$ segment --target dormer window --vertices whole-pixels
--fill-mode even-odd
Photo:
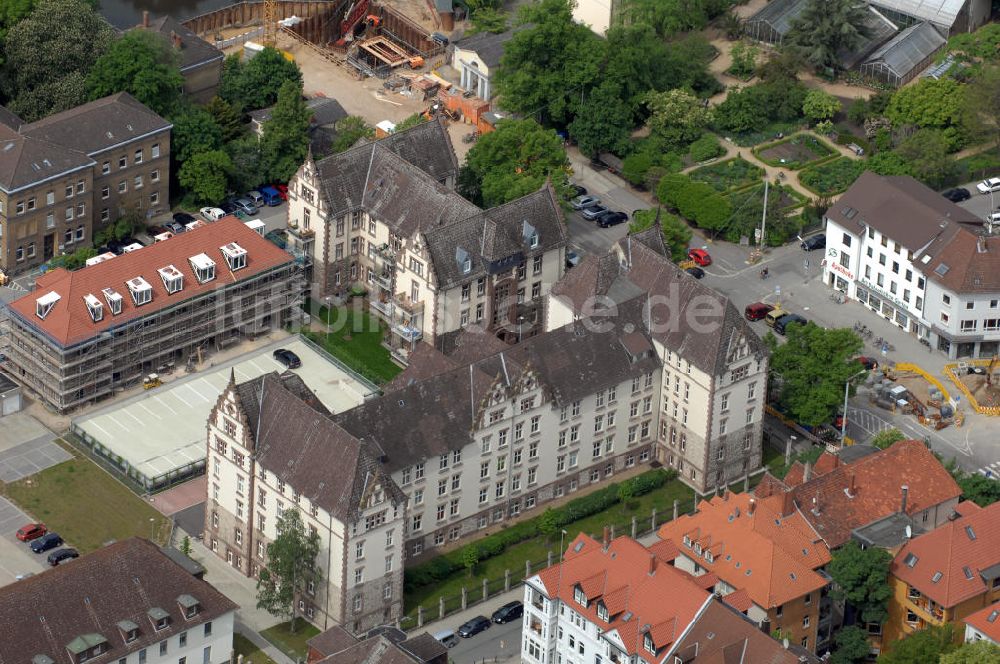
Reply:
[[[147,614],[156,631],[159,631],[169,626],[170,620],[169,613],[163,609],[158,607],[155,607],[148,610]]]
[[[472,268],[472,262],[471,257],[467,251],[460,247],[456,247],[456,261],[463,274],[467,274],[471,272]]]
[[[103,318],[103,305],[99,299],[92,294],[87,294],[84,298],[89,313],[93,322],[100,322]]]
[[[655,654],[656,650],[655,645],[651,636],[647,631],[644,636],[643,643],[644,649],[651,653]]]
[[[61,295],[51,290],[50,292],[36,299],[36,314],[40,319],[44,320],[54,307],[57,302],[61,299]]]
[[[196,616],[200,610],[200,602],[192,596],[188,594],[183,594],[176,599],[186,619],[190,619]]]
[[[537,229],[525,219],[522,226],[522,237],[524,242],[532,249],[537,248],[539,244],[539,239]]]
[[[216,263],[207,254],[202,253],[189,258],[189,262],[199,283],[206,283],[215,279],[216,273]]]
[[[579,604],[585,607],[587,606],[587,599],[585,594],[581,587],[578,585],[574,587],[574,600]]]
[[[705,559],[710,563],[714,563],[714,558],[713,554],[709,551],[706,551],[704,555]]]
[[[135,305],[138,306],[148,303],[152,300],[152,289],[150,284],[142,277],[134,277],[126,282]]]
[[[121,313],[123,300],[122,296],[111,288],[106,288],[102,290],[105,300],[112,315],[117,315]]]
[[[158,269],[158,272],[161,277],[165,288],[168,294],[173,294],[182,290],[183,286],[183,275],[174,265],[170,265]]]
[[[223,246],[220,249],[227,262],[228,266],[231,271],[236,271],[245,267],[247,260],[247,251],[234,242]]]
[[[602,601],[597,604],[597,615],[602,621],[609,622],[609,614],[608,610],[606,606]]]
[[[73,659],[78,664],[99,656],[103,653],[108,650],[107,640],[100,634],[96,633],[89,633],[77,637],[70,642],[66,647]]]
[[[691,540],[689,536],[685,535],[683,537],[683,544],[688,547],[692,546],[691,545]]]
[[[130,643],[134,641],[138,638],[139,628],[137,624],[129,620],[124,620],[117,623],[117,626],[125,643]]]

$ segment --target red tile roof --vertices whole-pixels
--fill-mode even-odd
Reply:
[[[815,571],[830,561],[830,551],[798,513],[783,517],[771,507],[749,494],[728,494],[700,502],[696,514],[683,516],[662,526],[658,535],[681,548],[681,553],[735,588],[745,590],[754,603],[766,610],[827,586],[827,581]],[[706,556],[709,552],[713,558],[710,562]]]
[[[926,597],[947,608],[988,591],[993,580],[1000,577],[1000,502],[981,509],[972,502],[965,502],[960,516],[905,544],[896,555],[891,566],[891,573],[897,578],[917,589]]]
[[[676,641],[711,596],[688,574],[672,566],[669,562],[631,538],[620,537],[612,541],[605,550],[600,543],[581,533],[571,542],[562,562],[542,570],[537,576],[546,595],[560,600],[608,633],[616,631],[630,654],[638,654],[646,630],[650,633],[658,652]],[[587,601],[586,608],[574,600],[574,592],[577,587],[583,588]],[[597,616],[598,604],[607,607],[610,618],[606,621]]]
[[[989,606],[966,617],[963,621],[995,642],[1000,643],[1000,601]]]
[[[841,546],[850,539],[851,531],[899,511],[902,499],[901,486],[908,486],[906,513],[911,516],[962,495],[956,482],[922,441],[909,440],[897,442],[889,448],[863,457],[849,464],[841,464],[824,474],[792,487],[772,479],[763,482],[754,489],[758,497],[784,494],[786,498],[783,513],[788,515],[798,507],[799,512],[823,538],[831,549]]]
[[[745,613],[752,606],[753,602],[748,593],[743,588],[726,595],[722,598],[725,603],[740,612]]]
[[[129,253],[74,271],[58,268],[39,277],[34,290],[11,304],[11,309],[28,323],[64,347],[93,338],[101,332],[135,319],[150,315],[166,307],[246,279],[293,260],[290,255],[249,228],[236,217],[227,217],[218,221]],[[216,263],[216,278],[204,284],[198,282],[188,258],[205,253]],[[220,248],[234,241],[247,252],[246,267],[234,272],[230,271]],[[140,306],[134,305],[126,280],[142,276],[152,288],[152,301]],[[183,289],[173,294],[168,293],[158,270],[171,265],[183,274]],[[36,299],[51,292],[57,293],[61,297],[43,320],[36,315]],[[109,287],[122,296],[122,309],[120,314],[112,316],[102,291]],[[94,295],[104,307],[103,320],[93,322],[84,298],[88,295]]]
[[[810,479],[824,475],[830,472],[840,465],[840,460],[837,456],[824,451],[815,463],[809,466],[809,473]],[[805,480],[806,465],[799,461],[795,461],[792,465],[783,480],[784,484],[790,487],[802,484]]]

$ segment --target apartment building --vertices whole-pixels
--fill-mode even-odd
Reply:
[[[906,543],[895,556],[891,565],[889,583],[893,590],[888,606],[889,616],[884,632],[886,641],[896,640],[928,626],[954,624],[956,641],[964,636],[963,620],[1000,600],[1000,503],[981,508],[970,500],[957,504],[951,518],[933,530]]]
[[[355,637],[340,626],[333,626],[307,641],[308,649],[307,664],[340,664],[346,662],[362,662],[366,664],[448,664],[448,649],[427,631],[400,641],[396,637],[403,636],[394,628],[374,631],[362,638]]]
[[[986,640],[1000,647],[1000,601],[965,617],[964,621],[965,625],[964,641],[971,643],[982,640]]]
[[[387,347],[398,362],[405,364],[419,341],[444,346],[465,327],[479,323],[512,342],[543,330],[543,302],[551,284],[558,280],[564,270],[566,231],[559,202],[550,186],[499,207],[483,211],[460,196],[453,190],[458,164],[443,124],[431,121],[319,161],[308,159],[290,181],[288,228],[293,251],[300,251],[313,262],[308,275],[317,297],[338,297],[360,284],[367,289],[371,312],[388,323]]]
[[[9,273],[23,272],[59,255],[90,246],[97,231],[133,209],[143,215],[169,208],[169,180],[170,124],[127,93],[117,93],[26,125],[10,113],[1,116],[18,127],[0,126],[0,268]]]
[[[991,357],[1000,350],[1000,284],[995,277],[1000,260],[1000,240],[987,235],[983,220],[908,176],[881,176],[866,171],[826,214],[826,258],[822,267],[826,284],[865,305],[869,310],[922,339],[950,357]]]
[[[149,31],[156,34],[168,44],[179,60],[179,68],[184,80],[184,95],[193,102],[206,105],[217,94],[221,78],[224,54],[212,44],[204,40],[180,22],[169,16],[151,20],[149,12],[143,10],[142,23],[135,28]]]
[[[592,662],[681,662],[692,664],[725,661],[766,662],[785,664],[820,661],[803,649],[774,641],[745,616],[705,588],[704,578],[696,578],[672,565],[663,542],[647,549],[632,538],[622,537],[601,543],[581,533],[572,541],[560,562],[525,580],[521,659],[530,664],[588,664]]]
[[[70,563],[0,588],[0,657],[3,661],[54,664],[58,662],[106,664],[113,662],[120,664],[228,664],[233,645],[235,604],[202,579],[194,577],[149,541],[134,538],[109,544]]]
[[[191,353],[229,346],[245,336],[253,336],[283,326],[297,306],[299,270],[292,257],[232,216],[165,241],[73,271],[57,268],[38,277],[33,290],[6,306],[10,336],[7,365],[10,376],[61,413],[105,397],[140,381],[147,373],[164,371],[186,360]]]
[[[626,303],[638,302],[656,354],[663,367],[654,398],[659,415],[657,460],[677,470],[685,482],[703,494],[728,485],[761,468],[762,430],[769,359],[766,347],[728,297],[705,286],[672,263],[657,228],[624,238],[605,256],[589,256],[554,286],[548,301],[547,325],[549,330],[574,320],[613,321]]]
[[[781,509],[770,504],[774,500],[760,500],[749,494],[726,493],[700,502],[695,513],[684,515],[661,526],[658,534],[661,539],[670,543],[678,553],[672,562],[677,568],[699,577],[704,575],[713,582],[710,587],[728,603],[739,609],[767,633],[779,630],[783,637],[809,651],[815,651],[829,640],[831,633],[830,618],[831,604],[826,598],[830,579],[822,569],[831,561],[830,550],[800,513],[782,514]]]
[[[477,531],[502,525],[506,520],[594,483],[606,481],[621,471],[649,463],[655,454],[661,365],[644,330],[638,305],[624,311],[620,324],[636,330],[624,336],[619,326],[598,332],[576,323],[537,336],[500,352],[461,363],[428,346],[382,396],[333,417],[354,436],[381,448],[383,466],[408,497],[406,556],[413,557]],[[470,331],[462,347],[466,353],[475,350],[475,336]]]
[[[267,545],[276,538],[278,517],[286,510],[297,509],[306,528],[319,536],[320,550],[317,562],[322,578],[309,581],[305,594],[294,598],[299,614],[324,629],[337,624],[354,633],[363,633],[379,625],[396,622],[402,615],[403,547],[406,498],[379,462],[379,451],[341,428],[298,376],[290,372],[279,377],[275,372],[237,385],[233,376],[210,414],[207,429],[207,499],[204,540],[212,551],[245,576],[256,577],[267,564]]]

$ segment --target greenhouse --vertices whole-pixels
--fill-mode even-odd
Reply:
[[[933,59],[935,55],[945,44],[947,40],[929,23],[923,22],[908,27],[882,46],[861,64],[860,71],[863,76],[896,87],[901,86],[917,76]]]

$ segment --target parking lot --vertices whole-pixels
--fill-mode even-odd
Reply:
[[[961,185],[971,193],[971,198],[965,201],[958,203],[959,206],[971,212],[976,216],[985,221],[991,213],[996,212],[1000,203],[1000,192],[994,192],[992,195],[979,193],[976,188],[978,181]]]
[[[3,418],[0,428],[0,481],[7,483],[16,481],[69,459],[70,455],[53,441],[56,436],[27,413],[22,412],[9,415]]]
[[[4,586],[17,581],[16,576],[28,573],[38,573],[47,568],[43,555],[32,554],[28,544],[18,541],[15,536],[16,530],[32,520],[7,499],[0,498],[0,586]]]

